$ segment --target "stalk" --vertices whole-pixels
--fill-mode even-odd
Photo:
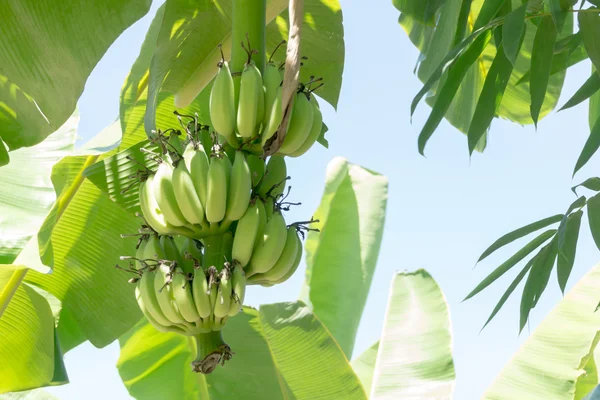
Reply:
[[[196,347],[196,359],[191,363],[193,371],[204,374],[210,374],[219,364],[223,365],[227,361],[231,359],[233,354],[229,346],[223,341],[221,330],[201,334],[194,336],[194,340]]]
[[[223,247],[224,235],[220,234],[212,236],[208,236],[203,239],[204,248],[203,263],[204,268],[208,268],[214,266],[219,272],[223,267],[225,260],[223,256]]]
[[[248,57],[246,51],[241,47],[242,41],[247,48],[247,41],[249,38],[252,49],[257,50],[257,53],[253,54],[252,58],[261,72],[264,73],[266,54],[265,55],[266,39],[266,0],[233,0],[232,25],[232,31],[231,68],[232,72],[241,72],[243,69]]]

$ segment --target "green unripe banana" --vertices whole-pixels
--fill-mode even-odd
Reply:
[[[137,246],[135,258],[136,258],[135,265],[136,270],[141,270],[145,269],[145,266],[141,260],[144,260],[145,254],[145,249],[148,243],[149,238],[143,238],[141,242]]]
[[[263,121],[263,125],[266,126],[269,121],[271,112],[276,95],[277,88],[281,87],[282,80],[279,73],[278,68],[273,62],[268,62],[265,67],[265,70],[263,76],[263,81],[265,92],[265,113]]]
[[[269,193],[271,196],[276,197],[284,191],[286,185],[285,181],[287,176],[287,170],[284,157],[276,155],[270,157],[266,167],[266,172],[256,192],[263,198]]]
[[[229,66],[227,62],[223,61],[220,65],[210,95],[209,103],[210,115],[213,127],[218,133],[225,137],[228,137],[235,134],[236,114],[234,87],[233,80]]]
[[[293,265],[292,266],[284,276],[274,281],[269,283],[270,285],[273,284],[277,284],[285,282],[287,280],[294,274],[298,267],[301,261],[303,252],[303,247],[301,244],[298,248],[298,252],[295,260]]]
[[[194,274],[194,278],[192,282],[192,291],[196,309],[200,317],[204,319],[210,317],[212,314],[212,307],[209,296],[210,291],[209,288],[207,277],[203,269],[201,268],[196,269]]]
[[[137,285],[139,292],[139,298],[138,303],[141,301],[146,309],[153,319],[163,326],[170,326],[172,323],[164,314],[161,310],[154,288],[154,283],[156,275],[156,270],[145,269]],[[151,235],[147,242],[142,259],[147,260],[154,260],[164,255],[158,237],[154,235]]]
[[[154,196],[153,185],[154,175],[150,175],[145,181],[141,182],[139,189],[139,201],[143,217],[150,227],[160,234],[169,234],[171,230],[170,225],[165,219],[164,215],[160,210]]]
[[[273,197],[269,197],[264,201],[264,205],[265,213],[267,221],[271,219],[272,216],[276,209],[275,206],[275,201]]]
[[[259,100],[259,89],[262,93],[262,78],[260,72],[255,65],[253,61],[245,66],[242,73],[240,86],[240,90],[237,117],[237,129],[239,134],[244,138],[249,138],[254,136],[256,126],[258,122]]]
[[[298,248],[302,246],[302,244],[296,229],[294,226],[288,228],[286,242],[280,257],[272,268],[266,272],[261,274],[253,275],[250,281],[254,282],[258,282],[262,281],[271,282],[277,281],[287,274],[287,273],[294,265],[297,258]]]
[[[271,138],[275,133],[281,124],[283,117],[282,87],[277,87],[275,93],[275,97],[270,107],[271,107],[268,114],[270,119],[266,123],[262,134],[261,143],[263,147],[266,144],[267,140]]]
[[[230,308],[228,315],[230,317],[234,316],[241,311],[245,296],[246,280],[245,273],[240,265],[235,265],[233,270],[231,279],[232,283],[232,289],[233,293]]]
[[[266,224],[262,240],[260,240],[255,247],[254,253],[250,261],[247,273],[248,278],[255,274],[264,273],[270,270],[275,264],[281,255],[286,242],[287,234],[285,220],[281,212],[275,212],[271,218]]]
[[[232,168],[231,181],[228,192],[226,218],[229,221],[236,221],[242,218],[248,207],[250,199],[252,188],[251,172],[243,152],[241,151],[236,151],[235,160]]]
[[[167,222],[175,226],[185,226],[187,222],[180,210],[175,196],[172,179],[173,177],[173,168],[166,160],[160,164],[154,177],[153,184],[154,195],[161,211],[164,215]]]
[[[181,248],[181,255],[183,259],[183,263],[181,267],[184,272],[188,274],[195,274],[195,267],[196,263],[200,263],[203,256],[201,251],[198,247],[194,239],[186,237]]]
[[[208,189],[207,186],[207,182],[209,166],[209,161],[203,147],[199,146],[197,150],[194,147],[190,142],[184,153],[184,160],[187,168],[191,175],[196,192],[204,210],[206,210],[206,202]]]
[[[289,154],[290,157],[298,157],[306,153],[314,144],[318,139],[321,133],[323,125],[322,114],[319,107],[315,96],[311,96],[311,103],[313,107],[313,113],[314,117],[310,132],[308,136],[302,145],[295,151]]]
[[[183,258],[179,251],[179,250],[175,241],[172,236],[160,236],[160,244],[164,252],[164,259],[176,262],[180,268],[183,263]]]
[[[256,199],[256,201],[248,207],[245,213],[238,222],[233,240],[232,255],[233,260],[245,267],[251,258],[260,223],[260,215],[259,206],[260,200]]]
[[[216,320],[227,316],[229,312],[231,304],[232,290],[231,274],[228,268],[223,268],[219,276],[220,280],[217,294],[216,303],[213,312]]]
[[[311,130],[314,117],[313,107],[306,93],[302,92],[296,95],[293,107],[293,112],[291,116],[286,135],[284,141],[279,150],[279,153],[286,155],[297,151],[307,138]]]
[[[246,157],[246,160],[249,166],[251,172],[252,184],[252,188],[256,187],[261,180],[265,172],[265,161],[261,158],[252,154],[248,154]]]
[[[258,209],[259,218],[259,222],[255,240],[254,245],[253,252],[261,245],[263,240],[264,234],[268,219],[266,215],[265,206],[262,200],[258,199],[257,198],[256,202]]]
[[[207,202],[205,211],[208,222],[213,223],[217,223],[223,220],[226,212],[227,198],[227,168],[225,158],[211,157],[211,160],[208,172],[207,193]]]
[[[176,199],[180,210],[186,220],[192,224],[200,224],[204,223],[204,209],[196,191],[192,177],[186,167],[185,162],[179,162],[173,172],[173,187]]]
[[[171,325],[164,325],[159,323],[148,310],[144,303],[144,299],[141,293],[138,281],[138,286],[136,286],[135,292],[135,296],[141,311],[144,315],[150,324],[154,326],[154,328],[160,332],[173,332],[185,335],[185,330],[177,326]]]
[[[176,304],[173,292],[171,278],[172,270],[170,266],[166,264],[160,264],[157,269],[154,284],[154,289],[161,310],[166,317],[174,324],[180,323],[181,324],[185,324],[186,322]]]
[[[187,322],[194,323],[200,319],[200,316],[197,310],[192,293],[191,284],[187,278],[187,274],[184,274],[180,268],[175,268],[173,278],[171,284],[174,298],[177,306],[182,316]]]

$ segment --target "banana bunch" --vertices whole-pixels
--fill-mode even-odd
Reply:
[[[175,332],[183,335],[190,336],[221,330],[229,317],[234,316],[240,311],[244,300],[246,281],[245,274],[241,266],[222,263],[208,267],[202,266],[206,257],[193,239],[186,238],[180,249],[172,237],[149,234],[143,236],[136,253],[136,269],[139,276],[136,284],[135,295],[141,310],[151,324],[160,332]]]
[[[233,222],[239,220],[244,214],[249,203],[253,184],[252,173],[245,153],[241,151],[234,151],[231,159],[224,151],[213,151],[209,156],[202,145],[192,141],[181,153],[171,152],[163,156],[156,172],[148,175],[139,187],[139,201],[143,216],[149,226],[161,235],[181,235],[197,238],[224,233]]]
[[[247,62],[242,72],[237,86],[227,61],[223,60],[218,64],[219,68],[211,90],[209,103],[210,117],[214,128],[232,147],[237,148],[244,144],[265,146],[277,131],[283,119],[284,113],[282,98],[283,71],[271,61],[267,63],[263,75],[251,59]],[[287,134],[278,154],[297,157],[307,152],[318,139],[322,129],[322,116],[316,97],[302,84],[300,90],[293,97]]]

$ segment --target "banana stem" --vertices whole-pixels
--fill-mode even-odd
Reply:
[[[266,0],[233,0],[232,25],[232,33],[231,68],[232,72],[241,72],[248,58],[247,53],[242,46],[242,41],[247,48],[249,39],[251,50],[258,51],[252,57],[258,69],[264,74],[266,56],[265,52],[266,42]]]
[[[213,236],[208,236],[203,239],[204,249],[203,264],[204,268],[208,268],[214,266],[218,271],[222,270],[225,260],[223,254],[224,235],[215,235]]]
[[[196,347],[196,358],[191,364],[194,372],[205,374],[210,374],[219,364],[224,365],[225,362],[231,359],[233,354],[229,346],[223,340],[221,331],[212,331],[208,333],[204,333],[194,336],[194,339]]]

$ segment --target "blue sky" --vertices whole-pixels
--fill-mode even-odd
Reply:
[[[478,399],[534,328],[561,298],[554,273],[548,289],[532,314],[530,328],[518,335],[519,290],[490,325],[480,334],[480,329],[499,298],[515,275],[516,270],[470,301],[461,303],[465,295],[496,266],[519,248],[519,244],[500,252],[473,269],[479,254],[502,234],[533,221],[564,211],[574,199],[570,187],[592,175],[600,165],[599,157],[595,158],[572,180],[573,166],[589,133],[586,104],[558,114],[554,113],[542,120],[536,132],[532,126],[523,127],[501,120],[494,120],[487,150],[469,160],[466,138],[444,121],[428,145],[425,158],[417,153],[417,135],[429,111],[427,106],[420,106],[411,126],[409,115],[410,102],[421,86],[413,71],[418,54],[397,22],[398,13],[389,1],[367,2],[344,0],[343,4],[346,56],[342,91],[337,113],[329,107],[323,107],[330,148],[315,147],[305,156],[288,163],[294,189],[293,198],[304,203],[288,217],[292,220],[309,217],[319,204],[326,165],[336,155],[388,176],[390,185],[387,216],[383,242],[371,291],[358,334],[355,356],[377,341],[381,330],[389,286],[394,271],[425,268],[433,275],[448,299],[453,327],[453,345],[457,377],[455,399]],[[83,143],[117,117],[120,88],[135,58],[157,5],[150,15],[139,21],[118,39],[91,75],[79,104],[81,117],[80,133]],[[48,389],[62,399],[85,399],[129,398],[115,367],[119,351],[117,343],[99,350],[86,343],[65,355],[72,384]],[[302,269],[285,284],[268,289],[251,287],[246,301],[252,305],[297,299],[303,277]],[[575,266],[568,289],[598,261],[598,253],[584,221]],[[569,71],[560,105],[589,77],[590,65],[583,63]]]

